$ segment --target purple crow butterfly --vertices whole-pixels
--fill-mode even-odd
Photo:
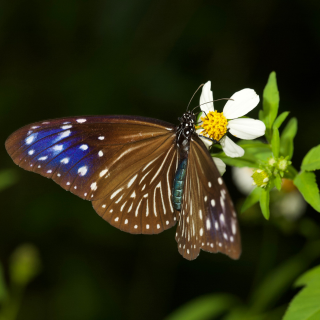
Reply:
[[[195,115],[189,110],[181,117],[179,126],[155,119],[135,116],[95,116],[73,117],[43,121],[28,125],[14,132],[7,140],[5,145],[8,153],[16,164],[26,170],[35,172],[52,179],[66,190],[70,191],[83,199],[91,201],[96,212],[105,220],[118,229],[134,234],[157,234],[172,227],[177,223],[176,238],[180,255],[189,260],[193,260],[199,255],[200,249],[213,253],[221,252],[235,259],[239,258],[241,251],[241,245],[239,229],[235,211],[227,189],[207,149],[195,131]]]

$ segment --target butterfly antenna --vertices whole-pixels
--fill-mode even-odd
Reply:
[[[193,98],[198,91],[204,84],[201,84],[194,93],[190,100],[188,104],[186,112],[187,111],[188,111],[189,106]]]
[[[193,110],[205,104],[218,101],[223,100],[228,100],[235,101],[233,99],[227,98],[223,98],[219,99],[203,103],[199,105],[194,108],[193,107],[192,113],[193,111]]]

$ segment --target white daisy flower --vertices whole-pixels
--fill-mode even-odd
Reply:
[[[201,123],[199,124],[201,128],[197,129],[197,134],[214,140],[219,141],[225,154],[230,157],[240,157],[244,155],[244,149],[239,146],[235,143],[226,135],[227,131],[236,137],[243,139],[250,140],[264,135],[266,129],[265,125],[262,121],[249,118],[239,118],[245,115],[257,106],[259,102],[259,97],[253,89],[244,89],[233,94],[224,106],[223,111],[220,113],[214,110],[213,99],[213,95],[211,89],[211,81],[209,81],[203,86],[200,98],[200,107],[202,111]],[[208,139],[200,137],[208,149],[212,145],[212,141]]]

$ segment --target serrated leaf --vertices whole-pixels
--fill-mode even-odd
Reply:
[[[294,148],[293,143],[294,138],[297,132],[297,120],[296,118],[292,118],[287,124],[283,131],[281,135],[280,144],[280,154],[286,157],[287,156],[288,156],[290,160],[292,157]]]
[[[319,170],[320,168],[320,145],[318,145],[310,150],[304,158],[302,162],[301,169],[303,170],[310,171]]]
[[[276,187],[279,191],[281,190],[282,180],[279,174],[277,174],[274,180],[274,183]]]
[[[304,274],[299,278],[295,284],[297,286],[305,286],[293,299],[290,304],[288,309],[283,318],[283,320],[316,320],[320,319],[320,266],[317,266]]]
[[[236,304],[239,302],[234,296],[225,294],[216,294],[214,295],[209,295],[203,296],[192,301],[175,310],[172,314],[165,318],[165,320],[208,320],[220,316],[227,311]]]
[[[273,72],[269,75],[269,78],[266,87],[264,88],[263,97],[263,108],[265,123],[267,128],[271,129],[274,121],[276,119],[278,111],[279,103],[279,95],[276,78],[276,74],[277,73]]]
[[[293,181],[294,184],[298,189],[301,193],[304,198],[316,211],[320,212],[320,198],[318,186],[316,182],[316,178],[314,173],[312,172],[303,171],[297,175]]]
[[[280,114],[275,121],[273,125],[273,127],[279,129],[279,128],[284,121],[286,119],[290,112],[284,112]]]
[[[269,197],[270,199],[269,190],[266,188],[261,188],[260,201],[260,205],[262,213],[266,220],[269,220],[270,215],[269,206]]]
[[[277,158],[279,157],[280,146],[280,142],[279,131],[276,127],[273,128],[272,141],[271,139],[272,150],[274,157]]]
[[[241,213],[242,213],[248,209],[252,206],[259,201],[261,193],[262,188],[258,187],[252,190],[252,191],[249,195],[245,200],[241,208]]]

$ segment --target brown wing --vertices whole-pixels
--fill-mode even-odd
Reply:
[[[93,205],[97,212],[113,225],[128,232],[137,233],[157,233],[174,225],[173,210],[171,204],[171,188],[177,160],[177,154],[175,144],[175,129],[173,125],[157,120],[140,117],[114,116],[64,118],[35,123],[24,127],[12,134],[6,141],[6,149],[16,164],[29,171],[35,172],[52,179],[64,188],[84,199],[93,201]],[[107,212],[107,208],[114,214],[118,213],[119,219],[124,225],[117,224]],[[139,227],[135,228],[138,218],[143,220],[142,216],[148,214],[144,223],[140,222]],[[130,223],[124,222],[131,217]],[[120,192],[123,200],[119,200]]]
[[[185,258],[191,260],[195,259],[199,254],[201,249],[205,251],[216,253],[221,252],[229,256],[234,259],[238,259],[241,253],[241,242],[238,224],[235,211],[227,189],[209,153],[199,138],[194,135],[191,140],[183,198],[182,208],[177,228],[176,237],[180,254]]]

